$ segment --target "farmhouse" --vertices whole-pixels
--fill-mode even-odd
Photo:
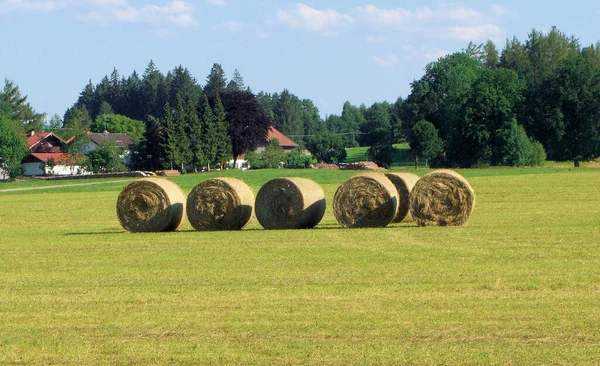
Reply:
[[[130,151],[135,143],[134,139],[128,135],[123,133],[110,133],[107,131],[101,133],[89,132],[87,133],[90,139],[90,143],[85,152],[89,152],[94,150],[103,143],[109,142],[113,142],[118,147],[124,149],[124,151]]]
[[[299,145],[274,127],[272,126],[268,129],[267,139],[268,141],[273,139],[277,140],[285,153],[289,153],[293,150]],[[243,156],[238,157],[237,163],[235,168],[240,169],[246,164],[245,155],[241,155]],[[255,149],[256,153],[265,151],[267,146],[259,146],[256,150]],[[233,159],[228,163],[233,165]]]
[[[289,153],[299,145],[274,127],[273,126],[268,130],[267,140],[271,140],[274,139],[278,140],[280,145],[284,151],[284,152]],[[257,151],[263,151],[266,149],[266,145],[258,148]]]
[[[81,173],[83,170],[79,163],[82,159],[75,155],[65,153],[64,148],[73,140],[71,139],[66,141],[51,132],[40,132],[30,131],[27,136],[28,146],[30,150],[30,154],[23,159],[22,163],[23,165],[24,175],[28,176],[43,175],[71,175]]]
[[[128,135],[123,133],[112,133],[105,131],[101,133],[87,132],[90,139],[90,143],[86,149],[86,154],[96,149],[103,143],[113,143],[119,148],[123,149],[123,153],[122,157],[125,165],[129,166],[130,162],[130,157],[131,151],[135,144],[134,139]]]

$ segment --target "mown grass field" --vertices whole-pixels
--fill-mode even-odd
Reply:
[[[470,221],[464,227],[420,228],[410,223],[380,229],[341,230],[332,215],[331,200],[336,187],[355,172],[297,170],[276,170],[190,174],[172,179],[188,191],[201,180],[218,175],[240,176],[257,192],[261,185],[274,176],[306,176],[319,181],[327,194],[328,206],[323,222],[315,229],[299,231],[264,231],[255,221],[248,229],[237,232],[194,232],[188,223],[176,233],[127,234],[116,220],[115,201],[127,181],[89,186],[69,186],[69,182],[53,182],[65,187],[17,192],[0,192],[0,364],[426,364],[600,364],[600,169],[553,166],[547,168],[462,170],[476,191],[477,203]],[[27,182],[0,184],[0,190],[32,186]]]
[[[401,143],[392,145],[395,147],[392,158],[392,167],[414,167],[414,158],[409,148],[408,143]],[[355,148],[346,148],[347,156],[345,162],[349,163],[353,162],[364,161],[370,160],[368,156],[368,147],[359,147]]]

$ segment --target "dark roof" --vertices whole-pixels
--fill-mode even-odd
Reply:
[[[128,148],[135,143],[134,139],[128,135],[123,133],[111,133],[107,132],[99,133],[88,132],[88,137],[89,135],[91,141],[97,145],[99,145],[103,142],[108,141],[114,141],[117,147]]]

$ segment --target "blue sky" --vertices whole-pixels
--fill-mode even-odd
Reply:
[[[253,91],[279,92],[285,88],[302,98],[311,98],[323,114],[341,114],[342,103],[347,100],[356,105],[386,100],[391,102],[410,93],[410,82],[421,77],[426,64],[446,54],[464,49],[470,41],[481,42],[492,39],[501,50],[507,38],[517,37],[524,41],[530,29],[548,30],[554,25],[567,34],[577,36],[584,46],[600,40],[600,3],[591,1],[550,2],[544,1],[401,1],[379,0],[315,1],[202,0],[190,1],[128,0],[0,0],[0,78],[14,80],[38,112],[63,115],[66,109],[74,103],[89,79],[96,83],[115,68],[126,77],[135,69],[141,74],[151,58],[164,73],[179,65],[186,66],[202,85],[214,62],[220,63],[230,77],[237,68]]]

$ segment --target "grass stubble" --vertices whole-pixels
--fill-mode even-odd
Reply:
[[[195,232],[187,221],[180,232],[130,234],[121,229],[114,211],[115,200],[126,183],[0,194],[0,364],[96,364],[101,363],[178,364],[597,364],[600,360],[600,212],[600,169],[490,170],[461,170],[477,194],[477,205],[466,226],[420,228],[411,222],[378,229],[343,229],[336,223],[330,202],[337,187],[349,176],[342,172],[285,171],[290,175],[311,177],[321,184],[329,203],[324,217],[315,230],[263,231],[255,220],[245,230],[230,232]],[[243,174],[256,193],[263,183],[282,174],[279,170]],[[197,174],[173,179],[188,192],[200,181],[216,174]]]

